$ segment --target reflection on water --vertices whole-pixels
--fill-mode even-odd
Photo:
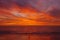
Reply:
[[[47,26],[41,27],[20,27],[22,26],[18,27],[13,27],[9,26],[11,27],[0,27],[0,40],[60,40],[60,33],[59,29],[60,31],[60,27],[56,26],[58,27],[50,27],[52,26],[48,27]]]
[[[60,40],[60,34],[0,34],[0,40]]]

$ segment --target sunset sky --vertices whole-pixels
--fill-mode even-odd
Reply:
[[[53,25],[57,25],[55,24],[60,25],[60,0],[0,0],[0,25],[51,25],[49,24]]]

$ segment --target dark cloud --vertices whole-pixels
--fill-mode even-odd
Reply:
[[[0,0],[0,8],[7,8],[11,7],[12,3],[12,1],[10,0]]]
[[[28,6],[26,5],[30,5],[30,7],[35,8],[37,10],[41,11],[42,10],[46,10],[52,6],[57,7],[55,8],[60,8],[60,0],[0,0],[0,6],[4,6],[5,8],[5,6],[9,7],[14,3],[15,3],[20,6],[23,7]]]
[[[54,9],[50,11],[49,10],[50,15],[56,18],[60,18],[60,9]]]
[[[28,0],[16,0],[15,3],[20,6],[23,7],[27,6],[28,2]]]

